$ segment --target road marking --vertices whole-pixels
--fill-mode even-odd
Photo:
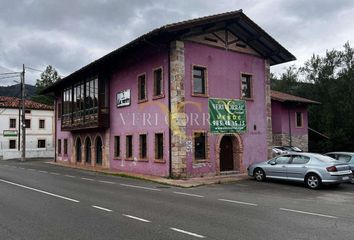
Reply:
[[[92,205],[92,207],[98,209],[109,212],[110,212],[114,211],[112,210],[98,206],[94,205]]]
[[[70,198],[66,197],[56,194],[45,191],[38,189],[30,187],[23,185],[8,181],[1,179],[0,180],[0,181],[6,183],[16,186],[24,188],[30,190],[34,191],[48,195],[59,198],[70,201],[78,203],[80,201]]]
[[[184,195],[189,196],[201,198],[205,197],[201,195],[187,193],[181,192],[173,192],[176,194]]]
[[[156,191],[162,191],[159,189],[151,188],[147,187],[139,186],[127,184],[121,184],[119,185],[129,187],[142,189]]]
[[[58,173],[54,172],[50,172],[50,174],[55,175],[61,175]]]
[[[114,182],[101,180],[98,182],[110,184],[116,184]]]
[[[64,176],[72,178],[75,178],[75,176],[71,175],[64,175]]]
[[[205,236],[194,233],[180,229],[171,227],[170,229],[174,231],[186,234],[192,236],[199,238],[205,238]]]
[[[285,211],[304,214],[310,215],[323,217],[337,219],[337,217],[329,215],[322,214],[309,212],[302,211],[290,209],[284,208],[280,208],[281,211]]]
[[[130,215],[122,214],[124,216],[128,218],[134,219],[140,221],[149,223],[151,221],[141,218]]]
[[[81,179],[89,181],[96,181],[94,179],[81,177]]]
[[[27,168],[29,169],[26,170],[32,171],[36,171],[36,169]]]
[[[44,173],[49,173],[46,171],[39,170],[39,172]]]
[[[258,206],[258,204],[246,202],[232,200],[224,199],[217,199],[220,201],[228,202],[233,203],[245,205],[254,206]]]

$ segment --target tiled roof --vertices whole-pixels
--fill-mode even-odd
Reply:
[[[282,102],[297,102],[309,104],[322,104],[319,102],[308,99],[296,96],[281,92],[272,90],[271,93],[271,99],[274,100]]]
[[[0,96],[0,108],[19,108],[19,107],[21,103],[21,99],[20,99],[16,97]],[[53,106],[46,105],[41,103],[35,102],[31,100],[25,100],[25,107],[26,109],[39,110],[53,110]]]

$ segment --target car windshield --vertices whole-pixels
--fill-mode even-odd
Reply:
[[[293,149],[291,147],[287,146],[283,146],[283,150],[287,150],[292,151]]]
[[[291,148],[295,151],[302,152],[302,150],[297,147],[292,146],[294,147]]]
[[[278,147],[274,147],[274,149],[281,150],[287,150],[283,147],[276,146]]]
[[[314,157],[320,161],[326,163],[330,163],[335,161],[336,160],[328,156],[318,154],[317,153]]]

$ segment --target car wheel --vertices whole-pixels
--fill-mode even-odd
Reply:
[[[308,188],[312,189],[316,189],[320,188],[322,181],[321,183],[321,178],[316,174],[308,174],[305,179],[305,183]]]
[[[266,177],[265,172],[260,168],[256,168],[254,171],[254,176],[257,181],[264,181]]]

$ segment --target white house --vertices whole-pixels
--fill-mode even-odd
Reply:
[[[25,115],[26,121],[26,158],[53,158],[55,149],[54,144],[54,114],[53,107],[35,102],[30,100],[26,100],[25,105],[26,111]],[[21,132],[20,125],[20,118],[19,114],[20,98],[0,96],[0,159],[7,159],[20,158],[21,156],[20,146],[22,141],[20,137]]]

